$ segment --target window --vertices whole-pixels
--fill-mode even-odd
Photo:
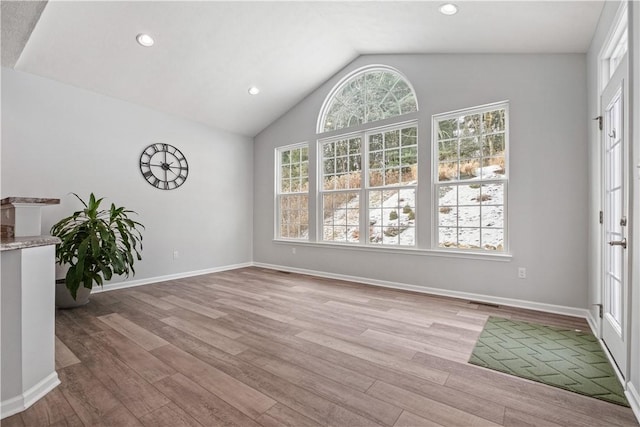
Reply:
[[[322,241],[352,243],[366,243],[388,245],[415,245],[417,166],[417,126],[411,125],[403,127],[387,128],[344,137],[335,138],[320,142],[322,170],[321,189],[322,211]],[[363,208],[365,216],[360,216]],[[364,228],[363,223],[369,224]]]
[[[409,83],[397,71],[387,67],[375,66],[354,73],[337,86],[327,97],[318,121],[318,134],[360,125],[359,132],[351,132],[318,141],[320,183],[319,187],[320,201],[319,237],[322,241],[360,244],[416,246],[416,198],[418,155],[417,127],[415,123],[400,123],[407,120],[406,114],[418,111],[415,94]],[[397,123],[382,128],[374,122],[404,115]]]
[[[276,149],[278,167],[277,171],[277,231],[277,237],[288,239],[308,239],[308,195],[309,177],[308,144],[300,145]]]
[[[376,244],[415,245],[415,224],[417,173],[418,160],[417,153],[417,127],[413,126],[404,128],[368,133],[368,152],[369,164],[368,197],[369,203],[368,216],[369,232],[368,237],[370,243]]]
[[[628,30],[625,29],[624,33],[620,38],[609,59],[609,78],[611,78],[617,69],[618,65],[621,63],[624,56],[627,52],[628,48]]]
[[[601,63],[598,71],[600,76],[601,89],[605,87],[623,61],[628,50],[628,39],[629,35],[628,24],[628,7],[626,2],[621,2],[614,19],[614,23],[604,43],[599,56]]]
[[[350,76],[331,93],[325,102],[319,122],[318,133],[337,130],[398,116],[417,111],[417,104],[415,94],[408,82],[396,71],[388,68],[377,67],[358,72],[354,75]]]
[[[508,103],[505,102],[433,116],[435,204],[437,210],[434,234],[437,247],[448,248],[504,252],[506,248],[506,201],[508,178],[507,150],[508,146]]]
[[[360,228],[359,208],[360,204],[361,172],[361,160],[362,140],[360,136],[351,138],[341,139],[323,142],[321,145],[323,172],[322,179],[322,201],[323,211],[322,240],[344,242],[359,242]]]
[[[426,226],[429,216],[419,216],[418,200],[425,191],[419,191],[419,147],[416,97],[410,84],[396,70],[376,65],[354,73],[337,85],[327,98],[318,118],[318,139],[315,145],[299,144],[276,149],[277,166],[276,181],[276,238],[308,240],[310,235],[309,212],[309,149],[317,165],[313,183],[317,179],[317,193],[312,196],[318,208],[310,234],[320,242],[379,247],[438,249],[443,250],[502,254],[508,251],[507,204],[508,174],[509,105],[506,101],[432,116],[432,217],[431,234],[431,242],[418,242],[418,222]]]

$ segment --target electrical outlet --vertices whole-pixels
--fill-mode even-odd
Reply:
[[[518,278],[522,279],[526,279],[526,268],[522,267],[519,267],[518,270]]]
[[[179,258],[179,253],[176,249],[173,253],[173,258],[174,260]]]
[[[294,247],[291,248],[291,252],[294,256],[296,253],[296,248]]]

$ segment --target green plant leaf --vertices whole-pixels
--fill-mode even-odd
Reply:
[[[91,192],[87,203],[76,194],[72,193],[83,205],[85,209],[78,211],[54,224],[51,229],[51,234],[60,238],[62,242],[56,246],[56,263],[69,266],[66,278],[67,285],[74,298],[80,285],[91,289],[93,283],[101,285],[116,275],[136,274],[133,265],[136,260],[141,261],[142,237],[141,229],[145,229],[141,223],[132,220],[126,215],[137,213],[111,203],[108,209],[99,209],[104,198],[98,198]]]

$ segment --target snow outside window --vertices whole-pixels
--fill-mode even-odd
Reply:
[[[318,241],[343,244],[406,247],[416,247],[416,209],[418,162],[418,136],[416,114],[418,107],[414,90],[398,70],[382,65],[376,65],[357,70],[338,83],[328,95],[319,114],[316,131],[319,137],[314,148],[317,155],[317,167],[312,178],[317,185],[317,194],[312,195],[318,207],[315,226],[312,231]],[[276,239],[309,239],[308,208],[309,204],[308,143],[276,148]],[[336,131],[351,128],[342,132]]]
[[[368,237],[369,243],[376,244],[415,246],[416,201],[416,194],[418,166],[417,126],[407,127],[368,133],[369,176],[368,183]]]
[[[436,214],[434,239],[436,247],[466,250],[505,252],[507,247],[506,208],[508,177],[508,103],[502,102],[433,116],[434,166],[434,191]]]
[[[319,142],[322,175],[320,188],[322,207],[321,232],[322,241],[363,244],[415,246],[416,196],[418,156],[417,127],[413,124],[393,128],[375,129],[344,137],[339,137]]]
[[[322,168],[321,190],[323,215],[321,235],[324,241],[356,243],[360,241],[360,193],[362,178],[362,136],[356,136],[337,140],[325,141],[320,144]]]
[[[277,162],[278,166],[277,173],[277,186],[276,190],[277,198],[276,204],[277,208],[277,237],[287,239],[308,239],[308,199],[309,177],[308,168],[309,164],[308,155],[308,144],[299,145],[276,149]]]

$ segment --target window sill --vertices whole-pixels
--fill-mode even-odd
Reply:
[[[312,242],[301,240],[273,239],[274,243],[282,245],[299,246],[333,249],[343,249],[359,251],[385,253],[390,253],[410,255],[443,257],[506,262],[510,262],[512,258],[511,253],[488,253],[471,251],[436,249],[423,249],[407,247],[396,247],[367,245],[340,243],[316,242]]]

